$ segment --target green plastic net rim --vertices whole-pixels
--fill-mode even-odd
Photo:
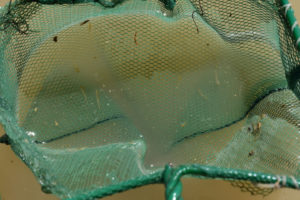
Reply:
[[[169,200],[182,199],[181,193],[182,191],[182,185],[180,181],[180,178],[185,175],[195,175],[206,178],[230,180],[247,180],[256,183],[269,184],[273,184],[277,187],[284,187],[296,189],[299,189],[300,180],[292,176],[281,176],[270,174],[241,170],[237,170],[207,166],[194,164],[192,165],[182,165],[177,167],[173,167],[172,164],[167,164],[165,168],[142,178],[138,178],[120,183],[116,185],[112,185],[108,188],[100,188],[92,191],[85,194],[84,192],[77,196],[70,199],[90,199],[92,197],[100,198],[130,189],[150,184],[165,184],[166,188],[165,196]],[[293,33],[295,46],[300,50],[300,29],[294,14],[294,12],[288,0],[281,0],[282,15],[285,15],[286,22],[289,26],[292,33]],[[165,5],[166,9],[172,10],[176,2],[171,0],[170,1],[164,0],[162,1]],[[110,4],[105,1],[99,1],[104,7],[112,7],[121,1],[115,1],[114,4]],[[51,0],[37,0],[37,2],[46,4],[59,3]],[[60,3],[73,3],[75,2],[65,0]],[[49,191],[46,187],[42,189],[46,192]]]

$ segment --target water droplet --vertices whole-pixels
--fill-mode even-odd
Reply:
[[[112,91],[110,88],[109,90],[108,90],[110,94]]]
[[[143,138],[143,135],[141,134],[138,136],[141,138]]]
[[[150,164],[150,167],[153,168],[154,166],[154,164]]]
[[[105,105],[110,106],[110,104],[108,103]]]

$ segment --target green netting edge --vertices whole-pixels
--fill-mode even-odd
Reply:
[[[294,10],[292,8],[290,3],[289,0],[281,0],[281,4],[283,9],[284,9],[284,14],[288,23],[289,24],[294,37],[296,46],[299,51],[300,49],[300,29],[296,17],[295,19]]]
[[[112,185],[105,188],[100,188],[87,192],[82,192],[78,191],[78,194],[71,198],[66,198],[66,200],[79,200],[100,198],[120,192],[149,184],[161,183],[165,184],[166,188],[165,196],[167,200],[181,200],[182,185],[180,181],[180,178],[185,175],[195,175],[203,178],[207,178],[231,180],[242,180],[251,181],[255,183],[274,184],[278,187],[283,187],[299,189],[300,185],[300,180],[292,176],[281,176],[270,174],[249,171],[214,167],[212,166],[206,166],[194,164],[192,165],[182,165],[176,168],[169,164],[167,164],[164,170],[159,170],[149,175],[122,182],[116,185]],[[283,9],[286,21],[289,25],[293,34],[295,44],[298,50],[300,50],[300,29],[294,14],[294,12],[288,0],[281,0],[280,2]],[[105,7],[113,7],[119,3],[120,3],[124,0],[119,0],[110,2],[103,0],[94,1],[88,0],[23,0],[27,2],[36,2],[44,4],[53,4],[58,3],[62,4],[73,3],[98,2]],[[176,0],[161,0],[165,5],[166,8],[171,10],[175,6]],[[29,150],[27,145],[21,145],[23,149],[23,152],[32,152],[32,149]],[[1,121],[5,121],[12,124],[13,119],[9,119],[3,120],[3,117]],[[41,155],[37,154],[36,159],[41,158]],[[16,140],[20,140],[21,138],[15,138]],[[15,130],[13,131],[22,132],[19,130]],[[26,161],[23,156],[22,160]],[[42,177],[38,177],[39,179],[43,179]],[[21,144],[20,141],[17,143]]]
[[[281,4],[285,18],[291,30],[292,35],[293,35],[296,48],[300,51],[300,27],[299,27],[297,19],[295,18],[294,11],[292,8],[292,7],[288,0],[281,0]],[[289,82],[289,87],[295,92],[296,96],[300,99],[300,89],[298,85],[298,89],[297,88],[297,81],[300,85],[299,79],[300,75],[300,68],[298,65],[298,67],[294,69],[294,70],[287,74],[287,78]]]
[[[103,6],[108,8],[112,8],[119,4],[123,2],[125,0],[24,0],[22,1],[31,2],[36,2],[44,4],[69,4],[80,3],[97,2],[101,4]],[[165,8],[172,11],[176,4],[176,0],[160,0],[165,6]]]
[[[185,175],[190,175],[199,176],[203,178],[209,178],[227,180],[243,180],[250,181],[255,183],[268,184],[274,184],[274,187],[285,187],[290,188],[299,189],[300,185],[300,180],[292,176],[281,176],[270,174],[255,172],[244,170],[239,170],[200,165],[196,164],[190,165],[182,165],[178,167],[173,167],[172,164],[167,164],[165,169],[141,178],[137,178],[133,180],[129,180],[116,185],[113,185],[108,188],[100,188],[87,193],[82,193],[72,198],[67,198],[64,200],[81,200],[93,198],[100,198],[120,192],[130,189],[150,184],[161,183],[165,184],[166,188],[166,200],[181,200],[182,185],[180,181],[181,177]]]

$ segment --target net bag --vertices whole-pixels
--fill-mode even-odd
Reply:
[[[181,199],[181,187],[180,178],[185,175],[228,180],[234,185],[254,194],[268,195],[274,188],[283,187],[300,188],[300,68],[299,64],[300,30],[288,0],[222,0],[216,1],[200,0],[17,0],[0,9],[0,121],[6,133],[0,140],[11,145],[13,151],[27,164],[39,181],[44,192],[50,192],[63,199],[93,199],[147,184],[166,183],[166,199]]]

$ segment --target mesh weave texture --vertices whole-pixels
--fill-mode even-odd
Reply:
[[[80,198],[81,193],[93,198],[95,189],[108,190],[113,185],[120,185],[129,180],[142,180],[161,170],[167,162],[176,165],[194,163],[227,168],[299,177],[300,133],[300,78],[299,55],[278,0],[222,0],[216,1],[202,0],[196,1],[178,0],[173,10],[165,6],[164,2],[156,0],[124,0],[112,6],[109,2],[79,1],[38,1],[20,0],[0,10],[0,120],[12,142],[13,149],[33,171],[46,191],[50,191],[62,198]],[[267,195],[270,191],[245,182],[233,182],[238,186],[255,194]]]

